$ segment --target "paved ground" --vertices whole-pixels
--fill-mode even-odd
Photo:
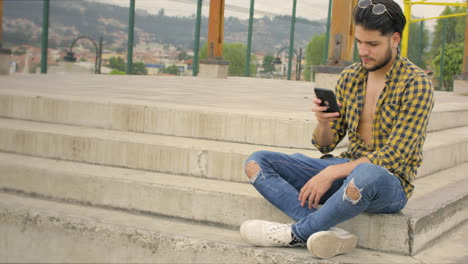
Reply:
[[[143,101],[148,104],[173,104],[199,108],[214,108],[218,111],[253,112],[295,117],[312,117],[310,110],[314,84],[309,82],[248,78],[209,79],[205,78],[187,77],[132,76],[122,76],[83,74],[68,74],[30,75],[15,74],[8,76],[0,76],[0,89],[30,92],[48,93],[52,92],[58,96],[65,95],[92,98],[99,100],[130,100]],[[437,92],[435,111],[467,104],[468,97],[456,96],[446,92]],[[56,87],[60,83],[61,87]]]

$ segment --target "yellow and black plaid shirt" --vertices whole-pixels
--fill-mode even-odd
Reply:
[[[336,87],[337,100],[342,104],[340,111],[342,117],[332,123],[332,130],[335,136],[334,144],[327,147],[318,146],[314,136],[312,143],[323,153],[330,153],[344,137],[348,133],[349,143],[348,150],[340,154],[339,157],[354,160],[366,156],[372,163],[387,169],[400,178],[408,199],[411,195],[414,188],[412,183],[422,162],[422,149],[426,136],[426,131],[430,114],[434,105],[433,96],[432,82],[422,70],[407,59],[402,57],[398,54],[393,66],[386,75],[386,85],[379,98],[373,121],[372,145],[368,146],[358,134],[358,125],[364,102],[366,87],[367,71],[362,68],[361,63],[356,63],[348,67],[342,72]]]

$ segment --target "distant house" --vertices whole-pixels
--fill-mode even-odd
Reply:
[[[146,69],[147,68],[149,76],[150,75],[156,75],[161,73],[162,71],[166,66],[163,64],[145,64]]]

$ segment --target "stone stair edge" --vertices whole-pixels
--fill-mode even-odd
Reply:
[[[186,138],[129,132],[115,131],[85,127],[79,127],[55,124],[44,124],[39,122],[4,119],[0,118],[0,129],[9,139],[3,139],[3,151],[20,153],[32,155],[39,155],[39,147],[46,148],[43,156],[60,159],[81,161],[91,163],[99,163],[114,166],[124,166],[155,171],[168,172],[205,177],[214,177],[222,171],[227,179],[235,179],[239,181],[239,176],[242,170],[242,163],[248,155],[259,150],[265,150],[278,151],[291,154],[299,152],[314,157],[320,157],[321,153],[313,149],[296,149],[238,143]],[[434,161],[422,166],[419,175],[427,175],[436,171],[448,168],[466,161],[465,155],[468,144],[468,126],[429,133],[423,154]],[[137,151],[144,153],[151,154],[153,150],[170,151],[179,154],[186,160],[185,166],[182,170],[172,171],[172,164],[149,164],[147,160],[136,160],[132,157],[125,156]],[[50,140],[60,140],[77,148],[77,150],[54,149],[41,145],[36,146],[37,149],[28,149],[32,146],[18,146],[10,139],[18,136],[23,140],[41,139]],[[107,153],[106,145],[115,147],[125,152],[118,155],[113,159],[91,160],[90,148],[96,148]],[[222,166],[212,167],[209,171],[206,163],[209,159],[213,161],[217,160],[229,163]],[[445,153],[454,149],[456,153],[442,155],[439,150]],[[439,164],[435,161],[446,161],[450,166]],[[335,150],[335,154],[344,149]],[[163,155],[159,152],[154,154]],[[234,167],[239,167],[234,171]]]
[[[73,111],[64,116],[51,114],[38,116],[32,116],[28,112],[15,114],[8,112],[11,110],[0,110],[5,118],[52,124],[106,129],[124,132],[134,132],[146,134],[162,135],[240,143],[268,146],[303,149],[307,149],[312,146],[308,138],[316,121],[311,113],[270,113],[259,115],[259,113],[246,110],[235,119],[228,118],[229,116],[238,114],[226,109],[224,113],[208,111],[200,113],[199,118],[204,121],[192,128],[180,124],[172,128],[168,127],[171,114],[167,115],[167,111],[179,111],[169,108],[160,111],[166,112],[156,127],[143,118],[147,114],[146,120],[155,113],[147,113],[143,109],[147,106],[137,105],[129,105],[119,110],[110,110],[112,106],[103,104],[99,109],[99,117],[90,121],[86,121],[86,116],[78,116],[78,110]],[[434,116],[428,127],[429,132],[441,131],[459,127],[467,126],[468,124],[460,119],[461,114],[453,114],[468,112],[468,108],[457,112],[437,112]],[[247,125],[256,125],[253,129],[257,130],[267,125],[273,128],[272,134],[261,132],[246,132]],[[180,106],[185,108],[186,113],[178,117],[179,122],[188,119],[195,109],[190,106]],[[209,125],[206,121],[209,115],[220,123],[210,128],[214,131],[206,130]],[[230,130],[242,124],[241,135]],[[339,146],[344,146],[348,143],[346,138]],[[116,111],[119,118],[115,118],[113,112]],[[87,100],[99,100],[95,98],[87,98]],[[134,117],[138,118],[139,122],[133,121]],[[292,138],[284,138],[292,133]],[[5,103],[3,107],[9,107]],[[459,125],[453,125],[456,121]],[[36,95],[29,98],[36,98]],[[69,121],[74,119],[78,121]]]
[[[103,99],[88,96],[78,95],[71,95],[53,94],[42,92],[21,91],[5,89],[0,89],[0,100],[2,96],[22,97],[31,99],[60,100],[65,100],[77,103],[89,103],[102,104],[106,106],[110,106],[114,104],[118,104],[135,107],[150,107],[158,109],[190,111],[190,112],[197,111],[206,114],[238,114],[252,116],[252,117],[269,118],[273,117],[275,118],[287,120],[301,120],[315,123],[316,121],[313,115],[310,111],[297,112],[265,112],[249,109],[212,107],[206,106],[169,103],[163,101],[159,101],[139,99],[129,99],[114,97]],[[464,112],[468,111],[468,104],[463,104],[459,103],[451,104],[444,102],[443,107],[436,104],[433,110],[433,113],[438,113]]]
[[[40,92],[18,91],[20,92],[0,89],[0,101],[3,96],[20,97],[28,99],[57,100],[56,101],[62,100],[77,103],[87,103],[100,104],[103,106],[111,107],[114,105],[121,105],[129,107],[153,108],[161,110],[173,111],[198,112],[202,114],[209,114],[218,115],[222,114],[239,115],[243,115],[251,117],[264,118],[273,118],[281,120],[294,120],[310,122],[315,122],[315,120],[312,113],[307,111],[301,112],[265,112],[256,110],[236,108],[225,108],[209,106],[191,105],[168,103],[163,101],[159,101],[139,99],[127,99],[115,97],[103,99],[77,95],[64,95],[58,94],[54,95],[49,93]]]
[[[31,199],[17,195],[0,193],[0,206],[2,222],[11,222],[22,221],[24,226],[30,228],[34,226],[62,229],[70,231],[77,231],[84,235],[95,236],[97,237],[102,234],[109,239],[123,240],[126,242],[135,243],[144,248],[148,248],[150,252],[153,251],[152,257],[159,259],[161,255],[159,243],[169,243],[175,253],[182,250],[193,250],[194,255],[201,250],[208,251],[221,251],[212,253],[217,253],[217,258],[222,257],[221,253],[233,252],[245,248],[250,251],[249,246],[240,241],[240,236],[236,239],[234,230],[218,227],[198,224],[193,222],[189,223],[180,220],[163,218],[153,216],[137,215],[105,209],[101,209],[57,202],[40,199]],[[227,242],[216,241],[217,237],[212,235],[222,233]],[[187,234],[179,234],[175,232],[167,232],[172,229],[184,230]],[[202,228],[206,237],[192,231],[198,228]],[[255,258],[255,253],[246,259]],[[247,252],[239,254],[241,259]],[[106,214],[119,217],[109,218]],[[299,260],[304,261],[305,255]],[[294,253],[291,257],[295,260]],[[11,202],[7,205],[5,201]]]
[[[34,131],[33,130],[37,129],[44,133],[57,130],[62,129],[67,136],[92,135],[95,133],[107,134],[111,134],[115,135],[115,139],[127,140],[130,139],[143,143],[148,143],[144,141],[153,138],[177,139],[197,142],[201,145],[205,145],[209,142],[215,142],[215,144],[225,144],[229,146],[238,146],[242,145],[249,146],[257,146],[260,151],[262,147],[281,150],[294,149],[301,149],[299,148],[291,148],[247,143],[216,140],[201,138],[183,137],[171,135],[165,135],[145,133],[133,131],[122,131],[91,127],[78,126],[67,124],[49,123],[30,120],[23,120],[6,118],[0,117],[0,128],[9,128],[13,125],[13,129]],[[425,145],[426,148],[431,148],[438,143],[427,140],[432,136],[437,137],[438,141],[442,140],[450,140],[454,143],[467,141],[468,135],[465,130],[468,130],[468,125],[465,126],[455,127],[447,129],[428,132],[427,135]],[[464,136],[467,138],[459,137],[448,137],[443,134],[456,133],[460,136]],[[311,149],[302,149],[313,152],[318,152],[311,143],[310,145]],[[340,151],[347,149],[343,147],[336,149]],[[62,132],[55,132],[51,134],[62,134]],[[76,130],[81,130],[81,132],[76,132]],[[106,136],[100,136],[110,139]]]
[[[9,168],[21,168],[27,171],[43,171],[54,172],[61,177],[69,177],[102,178],[101,182],[106,180],[119,181],[125,184],[136,184],[149,186],[149,188],[164,189],[168,188],[180,192],[190,193],[194,195],[197,193],[206,193],[212,196],[242,198],[251,201],[255,200],[270,208],[268,210],[276,211],[272,206],[267,203],[254,189],[248,182],[242,183],[224,181],[216,179],[209,179],[194,177],[190,177],[128,169],[66,161],[58,161],[49,159],[25,156],[0,152],[0,169]],[[467,180],[459,176],[449,183],[444,185],[437,189],[433,188],[423,193],[417,193],[410,200],[408,204],[400,214],[394,215],[408,219],[415,223],[419,220],[432,215],[440,210],[446,210],[449,205],[468,198],[468,193],[463,187]],[[419,182],[440,181],[444,176],[444,170],[416,180],[415,183],[416,187]],[[448,171],[458,169],[462,170],[468,166],[468,162],[453,168],[447,170]],[[26,193],[37,193],[33,190],[25,190]],[[453,190],[448,194],[439,190]],[[16,189],[9,186],[3,189]],[[99,205],[99,203],[91,202],[91,204]],[[83,180],[83,182],[93,182],[88,180]],[[276,219],[287,220],[280,217]],[[283,214],[276,210],[277,214]],[[73,181],[75,185],[79,182]],[[72,197],[71,200],[78,200]],[[431,202],[427,206],[427,201]],[[91,201],[83,201],[87,203]]]
[[[311,257],[305,248],[259,248],[250,246],[241,240],[237,230],[229,229],[176,219],[172,219],[143,215],[137,215],[106,209],[82,206],[26,197],[0,192],[0,216],[2,224],[19,225],[29,231],[38,228],[59,229],[77,232],[81,235],[90,236],[102,243],[115,238],[138,245],[151,250],[150,259],[165,257],[164,263],[176,263],[187,260],[177,258],[178,253],[186,259],[183,250],[193,250],[190,260],[198,259],[195,263],[226,263],[326,263],[330,264],[353,263],[379,263],[384,259],[386,263],[423,263],[411,257],[358,248],[349,254],[339,256],[326,260],[315,259]],[[107,262],[111,260],[105,259],[91,259],[100,262]],[[166,231],[182,230],[182,234]],[[157,245],[163,242],[169,249]],[[170,250],[170,253],[164,253],[157,250]],[[177,253],[172,258],[165,255]],[[78,262],[72,259],[67,261]]]
[[[171,145],[175,142],[179,142],[178,145],[184,145],[183,141],[189,142],[199,146],[203,146],[207,148],[212,145],[211,149],[216,150],[220,149],[219,145],[224,145],[228,148],[234,149],[239,146],[249,146],[261,148],[276,149],[279,151],[291,152],[294,148],[271,146],[247,143],[216,140],[203,138],[183,137],[171,135],[152,134],[133,131],[126,131],[112,130],[101,128],[78,126],[66,124],[50,123],[41,122],[29,120],[10,119],[0,117],[0,129],[7,129],[11,128],[18,131],[33,131],[43,133],[49,133],[57,135],[74,136],[83,137],[92,136],[98,133],[97,139],[109,139],[121,141],[132,141],[135,143],[143,143],[156,142],[161,143],[164,145]],[[313,149],[312,143],[310,149],[301,149],[312,152],[318,152],[318,150]],[[164,139],[160,141],[156,141],[153,139]],[[56,132],[61,129],[63,131]]]

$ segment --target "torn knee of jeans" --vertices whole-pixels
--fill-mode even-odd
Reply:
[[[261,169],[259,165],[254,161],[249,161],[245,166],[245,172],[251,183],[254,183],[261,171]]]
[[[354,205],[355,205],[361,200],[362,196],[361,194],[362,190],[362,189],[357,188],[355,185],[354,179],[352,179],[347,186],[344,193],[343,194],[343,200],[346,200],[350,202]]]

